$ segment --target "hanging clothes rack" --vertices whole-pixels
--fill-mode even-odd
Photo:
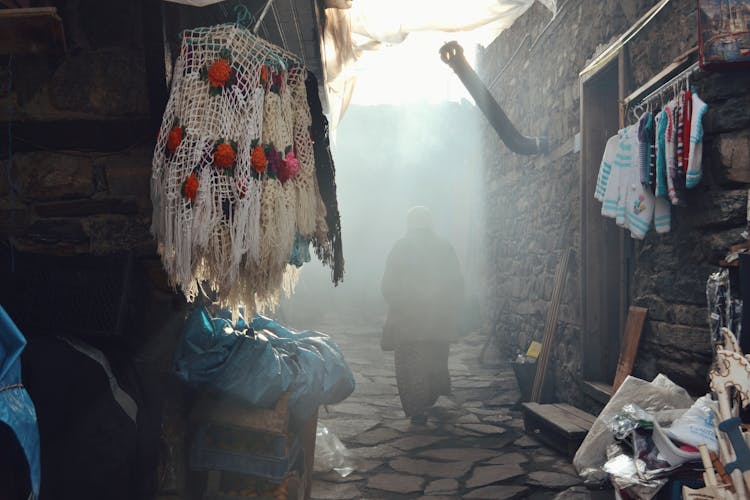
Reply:
[[[700,70],[699,62],[696,62],[692,64],[680,72],[680,73],[661,85],[656,89],[640,100],[640,104],[644,104],[649,103],[657,97],[662,95],[665,90],[673,89],[675,85],[685,80],[688,80],[691,75]]]
[[[657,98],[664,98],[664,93],[669,90],[676,90],[679,83],[689,80],[690,76],[701,70],[698,60],[681,69],[678,73],[657,86],[655,90],[651,90],[654,87],[676,69],[685,64],[685,60],[678,60],[666,68],[648,82],[632,93],[624,99],[623,103],[626,109],[633,111],[647,107]],[[694,51],[690,50],[685,57]],[[650,89],[650,93],[646,94]],[[632,105],[637,102],[637,105]]]

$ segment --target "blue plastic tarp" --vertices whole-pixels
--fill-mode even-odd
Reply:
[[[9,426],[15,434],[24,451],[29,467],[32,490],[35,498],[39,497],[40,481],[40,441],[36,414],[33,402],[21,383],[21,354],[27,341],[1,305],[0,307],[0,420]]]
[[[177,376],[192,386],[222,393],[239,398],[254,406],[271,408],[284,392],[290,391],[290,411],[296,419],[305,419],[312,415],[318,406],[340,402],[352,393],[355,386],[354,377],[337,345],[325,334],[311,331],[295,332],[266,317],[255,315],[249,326],[242,317],[233,325],[229,312],[223,311],[213,318],[204,306],[198,306],[188,317],[182,339],[176,352],[175,365]]]

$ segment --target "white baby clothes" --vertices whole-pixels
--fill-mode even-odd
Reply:
[[[655,197],[651,191],[643,186],[640,181],[640,172],[636,172],[636,174],[631,180],[628,186],[627,208],[626,213],[627,227],[629,227],[632,237],[636,239],[643,239],[649,228],[654,214]]]
[[[615,135],[608,140],[606,145],[604,154],[601,162],[597,179],[594,197],[599,201],[603,201],[605,192],[612,170],[612,165],[615,160],[615,156],[618,150],[619,141],[620,141],[619,135]]]
[[[634,171],[637,175],[634,140],[637,141],[637,131],[632,126],[619,131],[617,137],[617,148],[602,202],[602,215],[616,219],[616,223],[621,226],[626,226],[626,215],[627,182],[632,176]]]
[[[654,209],[654,224],[656,232],[661,234],[671,232],[671,203],[666,197],[657,196],[655,200]]]
[[[693,188],[698,184],[702,177],[702,156],[703,134],[702,118],[708,107],[706,103],[702,101],[696,92],[692,92],[692,114],[690,128],[690,146],[686,176],[686,188]]]

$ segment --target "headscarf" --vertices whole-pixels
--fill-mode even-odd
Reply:
[[[421,206],[415,206],[408,211],[407,218],[407,233],[413,232],[415,230],[419,230],[423,229],[428,230],[433,230],[433,225],[432,216],[430,211],[427,207]]]

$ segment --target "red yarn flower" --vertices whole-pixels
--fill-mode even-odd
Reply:
[[[208,80],[211,86],[215,88],[220,87],[224,87],[231,78],[232,69],[229,63],[226,59],[222,58],[211,64],[208,70]]]
[[[166,147],[168,151],[172,154],[174,154],[176,150],[181,143],[182,139],[183,139],[184,131],[182,127],[177,126],[172,128],[168,135]]]
[[[258,145],[253,148],[251,156],[251,162],[252,168],[255,173],[260,174],[264,173],[268,164],[268,160],[266,156],[265,152],[262,146]]]
[[[195,200],[199,186],[199,182],[197,177],[195,173],[191,173],[186,179],[183,184],[182,189],[182,193],[186,198],[192,202]]]
[[[232,145],[225,142],[221,142],[216,147],[213,153],[213,165],[219,168],[228,169],[234,167],[235,157],[235,151]]]

